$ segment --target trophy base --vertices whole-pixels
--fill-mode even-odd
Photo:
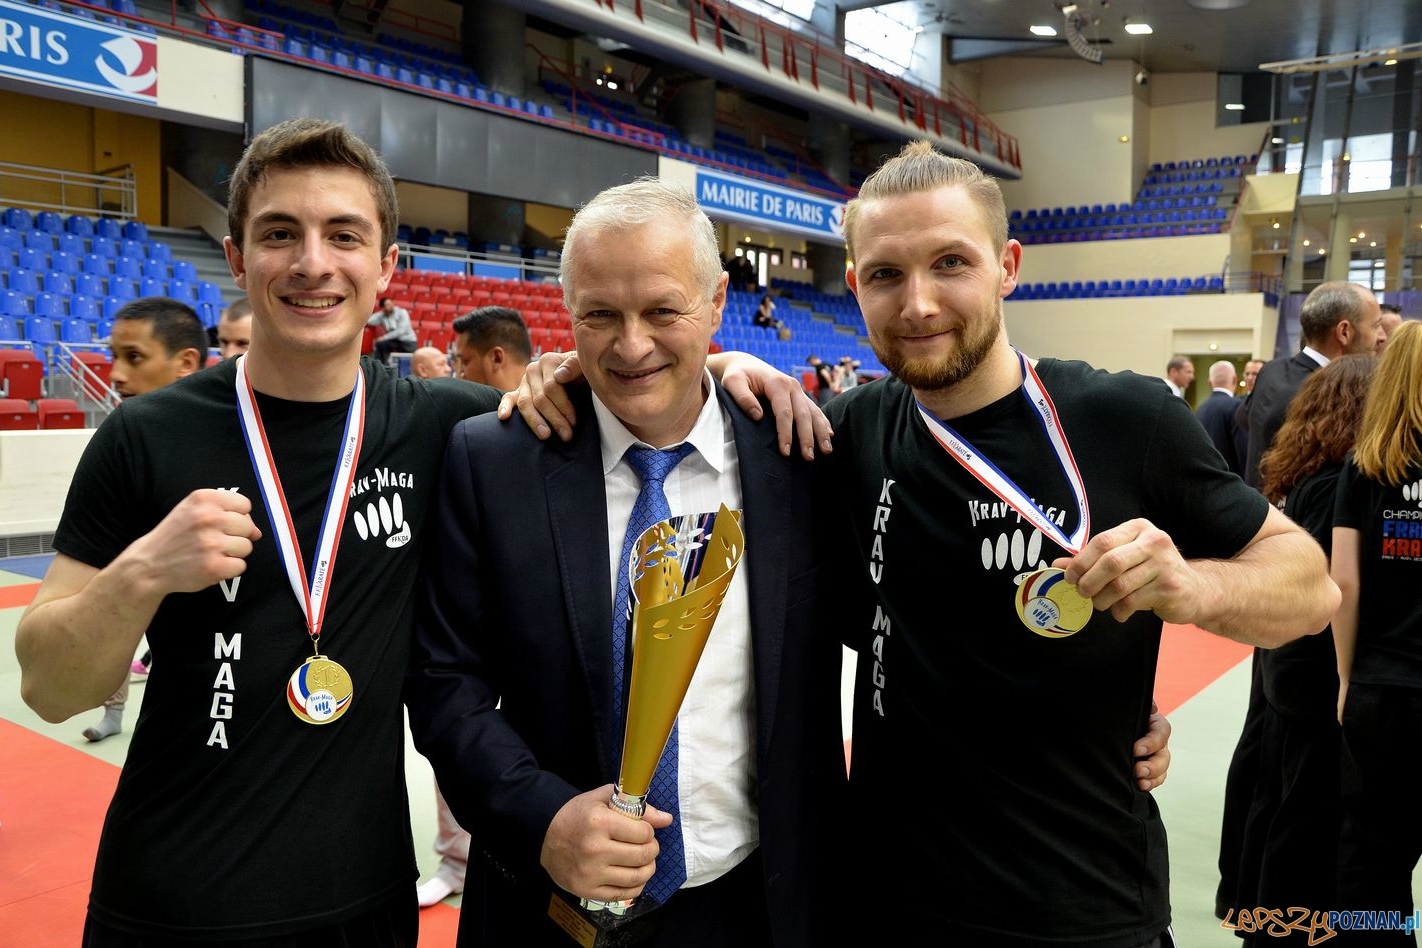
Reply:
[[[605,910],[593,912],[579,907],[577,898],[564,892],[555,892],[551,894],[548,917],[574,941],[585,948],[630,948],[643,942],[654,932],[657,924],[655,913],[656,904],[646,899],[638,899],[620,916]]]

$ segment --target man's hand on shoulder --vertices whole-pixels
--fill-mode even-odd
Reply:
[[[610,784],[577,796],[567,802],[554,817],[545,835],[539,862],[557,885],[576,896],[610,902],[635,898],[654,874],[658,849],[653,830],[671,825],[670,815],[649,806],[642,822],[615,812],[608,804],[614,789]]]

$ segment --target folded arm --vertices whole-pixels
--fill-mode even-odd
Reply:
[[[166,594],[196,591],[243,573],[246,558],[260,534],[250,518],[251,501],[233,492],[202,490],[187,496],[154,530],[132,543],[107,567],[99,569],[58,553],[17,629],[15,646],[22,673],[21,691],[27,705],[53,724],[100,704],[123,682],[136,647]]]

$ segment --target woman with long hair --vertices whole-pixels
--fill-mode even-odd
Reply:
[[[1417,787],[1422,778],[1422,619],[1422,381],[1422,324],[1405,321],[1390,339],[1380,359],[1354,451],[1339,477],[1334,520],[1332,574],[1343,595],[1334,623],[1339,680],[1338,713],[1342,728],[1341,780],[1344,819],[1339,841],[1338,908],[1352,910],[1398,910],[1405,919],[1413,910],[1411,876],[1422,850],[1422,810],[1417,803]],[[1410,932],[1377,935],[1398,944],[1416,944]]]
[[[1261,773],[1248,819],[1240,871],[1241,894],[1252,893],[1255,898],[1240,898],[1241,905],[1332,907],[1335,898],[1338,830],[1341,820],[1338,767],[1339,726],[1336,720],[1337,675],[1332,632],[1327,630],[1260,653],[1265,707]],[[1360,429],[1364,403],[1377,361],[1371,355],[1342,356],[1309,376],[1291,403],[1286,419],[1260,464],[1264,495],[1319,541],[1326,554],[1331,546],[1337,480]]]

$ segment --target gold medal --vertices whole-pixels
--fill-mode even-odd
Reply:
[[[1074,585],[1065,581],[1063,569],[1049,568],[1027,574],[1021,580],[1014,599],[1017,614],[1024,624],[1035,633],[1050,638],[1063,638],[1079,632],[1089,621],[1094,610],[1091,600],[1081,595]]]
[[[320,654],[307,659],[294,673],[289,680],[287,699],[292,712],[303,722],[319,725],[331,723],[341,717],[349,707],[353,696],[353,684],[350,676],[340,664]]]

